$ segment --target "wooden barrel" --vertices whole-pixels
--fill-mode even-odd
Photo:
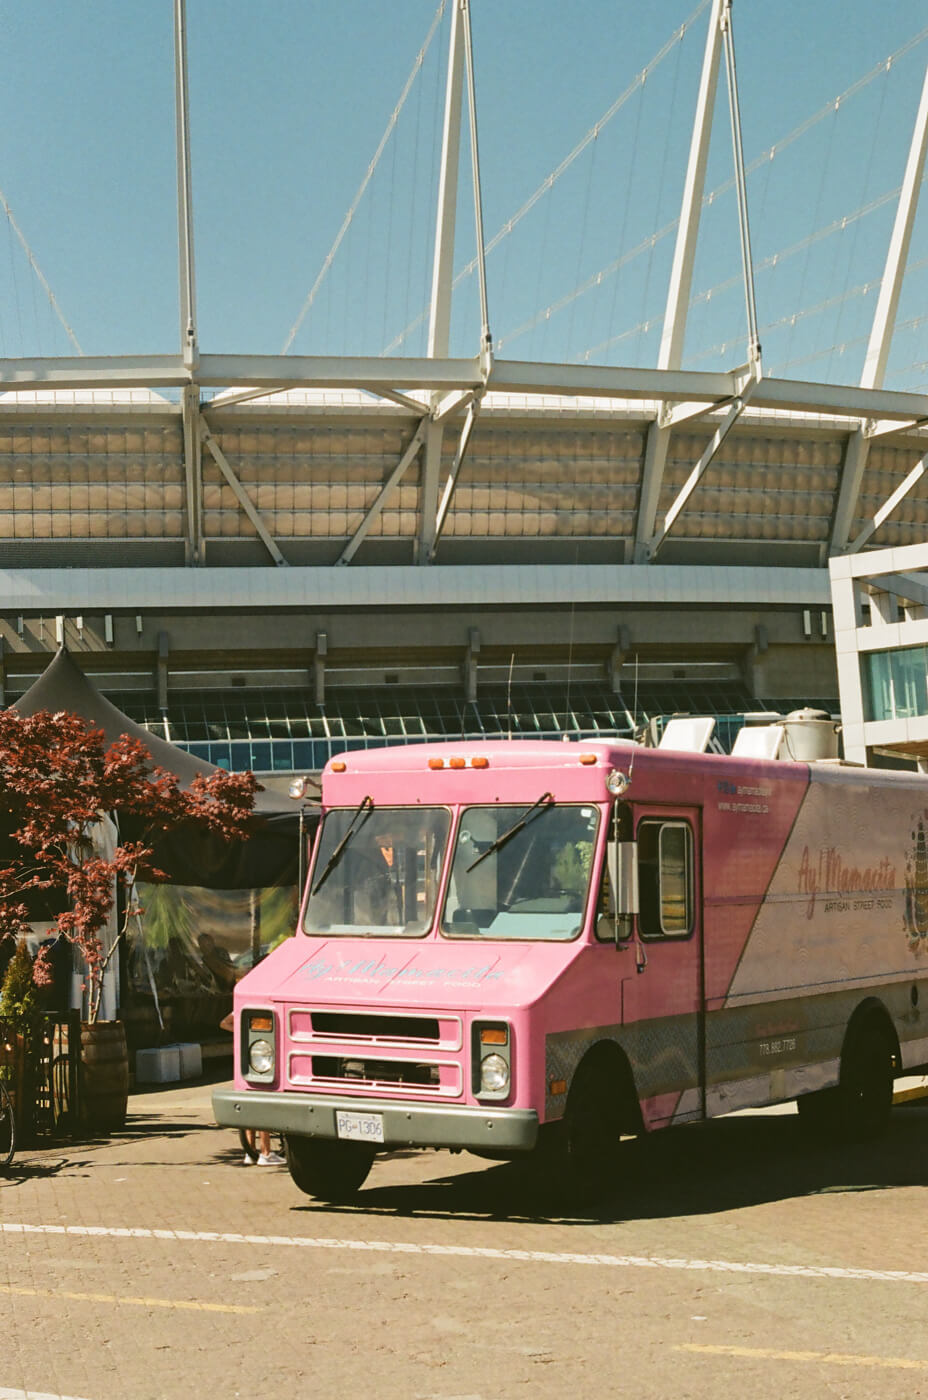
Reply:
[[[125,1126],[129,1081],[127,1047],[123,1022],[105,1021],[81,1024],[80,1110],[82,1123],[88,1131],[108,1131]]]

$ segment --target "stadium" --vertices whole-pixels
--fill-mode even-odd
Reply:
[[[688,34],[702,46],[675,219],[597,271],[583,270],[573,293],[533,312],[537,326],[616,276],[643,249],[651,273],[666,272],[662,312],[633,327],[654,363],[612,364],[630,333],[613,336],[613,354],[513,360],[491,334],[484,234],[469,7],[441,4],[380,147],[281,355],[201,351],[197,327],[185,4],[174,0],[180,341],[171,354],[15,356],[0,359],[0,704],[16,704],[64,648],[98,691],[147,731],[218,767],[252,771],[283,794],[292,775],[316,775],[333,753],[442,737],[638,735],[656,743],[669,716],[713,715],[715,746],[728,750],[744,723],[809,706],[839,717],[841,706],[829,563],[924,542],[928,500],[921,486],[928,434],[920,313],[903,320],[899,304],[918,303],[926,260],[911,256],[928,134],[928,78],[911,113],[907,149],[893,154],[902,182],[839,219],[826,219],[793,248],[816,249],[882,209],[886,236],[866,283],[846,272],[841,315],[852,305],[860,333],[815,352],[836,372],[819,380],[779,374],[760,346],[822,311],[815,299],[759,322],[754,278],[779,268],[787,253],[753,258],[746,177],[814,128],[837,121],[860,91],[893,81],[928,34],[926,29],[754,162],[745,162],[729,0],[705,0],[508,223],[508,231],[602,141],[607,124]],[[447,42],[427,308],[418,319],[421,354],[404,333],[381,354],[295,354],[293,343],[364,193],[435,35]],[[715,214],[720,188],[730,199],[731,255],[723,282],[700,293],[694,285],[701,222]],[[689,312],[735,295],[737,333],[704,355],[684,353]],[[713,122],[729,127],[734,175],[714,191],[706,185]],[[455,355],[454,290],[467,277],[478,329]],[[867,745],[858,684],[855,743],[878,762],[894,748],[885,705],[879,743]],[[76,348],[33,252],[4,198],[8,226]],[[923,602],[914,584],[873,614],[891,624]],[[457,272],[463,211],[472,197],[474,257]],[[264,947],[253,900],[244,956]],[[867,607],[863,593],[842,630],[857,633]],[[459,179],[460,150],[470,142],[471,180]],[[729,94],[729,121],[715,113],[722,85]],[[913,348],[907,364],[889,359],[899,342]],[[883,597],[885,573],[866,587]]]

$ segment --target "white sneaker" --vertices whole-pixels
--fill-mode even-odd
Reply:
[[[274,1151],[272,1151],[266,1154],[262,1153],[259,1155],[257,1164],[261,1166],[278,1165],[285,1165],[286,1161],[283,1156]]]
[[[254,1158],[246,1152],[243,1157],[243,1165],[248,1166],[254,1164]]]

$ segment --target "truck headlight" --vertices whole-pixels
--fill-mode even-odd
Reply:
[[[481,1060],[481,1092],[492,1093],[502,1093],[508,1088],[510,1074],[509,1065],[501,1055],[493,1053],[486,1056]]]
[[[253,1073],[261,1075],[271,1074],[274,1068],[274,1049],[270,1042],[263,1039],[259,1039],[250,1043],[248,1052],[249,1066]]]

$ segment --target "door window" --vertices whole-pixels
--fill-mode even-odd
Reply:
[[[682,821],[643,820],[639,825],[637,834],[639,871],[639,932],[643,938],[684,937],[692,933],[694,908],[693,863],[693,841],[691,828]]]

